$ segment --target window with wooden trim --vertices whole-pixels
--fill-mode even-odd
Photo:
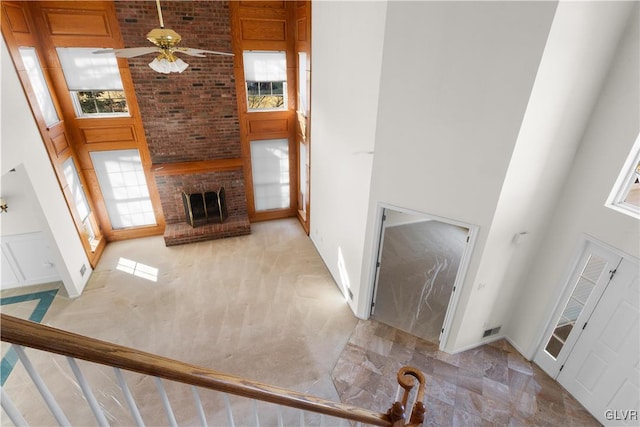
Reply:
[[[82,232],[87,239],[90,245],[92,251],[95,251],[99,240],[97,236],[91,210],[75,164],[73,158],[69,157],[62,165],[63,172],[69,191],[74,208],[79,220],[82,225]]]
[[[263,140],[251,141],[250,146],[253,181],[255,211],[261,211],[290,208],[290,202],[289,146],[287,139],[274,139],[270,140]]]
[[[46,125],[51,126],[60,121],[58,114],[54,105],[53,99],[45,78],[35,47],[20,47],[18,50],[26,71],[30,83],[36,98],[36,101],[44,119]]]
[[[156,225],[155,216],[139,152],[137,149],[124,150],[92,151],[90,155],[112,228],[116,230],[133,227]]]
[[[244,51],[243,56],[245,81],[247,97],[247,105],[248,111],[262,111],[283,110],[287,109],[287,88],[286,55],[285,51]]]
[[[128,107],[118,66],[117,60],[113,52],[102,53],[96,54],[97,48],[56,48],[70,94],[78,117],[106,117],[128,115]]]

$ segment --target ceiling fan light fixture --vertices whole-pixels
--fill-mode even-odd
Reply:
[[[165,58],[161,57],[156,57],[150,64],[149,62],[149,67],[155,71],[160,73],[167,74],[174,72],[175,73],[182,73],[189,65],[183,61],[179,58],[175,58],[175,60],[171,61]]]

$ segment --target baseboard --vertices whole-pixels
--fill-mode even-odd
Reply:
[[[532,361],[534,356],[529,356],[526,351],[525,351],[517,344],[507,336],[505,336],[506,341],[516,349],[523,357],[529,361]]]
[[[494,342],[502,339],[506,339],[506,335],[495,335],[497,336],[492,336],[492,337],[474,344],[471,344],[461,348],[455,350],[449,353],[450,354],[456,354],[473,349],[474,348]]]

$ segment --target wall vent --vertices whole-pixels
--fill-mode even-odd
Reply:
[[[485,330],[483,334],[483,338],[499,333],[501,326],[499,326],[494,328]]]

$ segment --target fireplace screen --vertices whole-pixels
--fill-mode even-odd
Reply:
[[[182,191],[182,197],[186,216],[186,220],[193,228],[210,222],[217,223],[222,223],[228,216],[226,204],[224,187],[220,187],[219,189],[202,192],[188,192]]]

